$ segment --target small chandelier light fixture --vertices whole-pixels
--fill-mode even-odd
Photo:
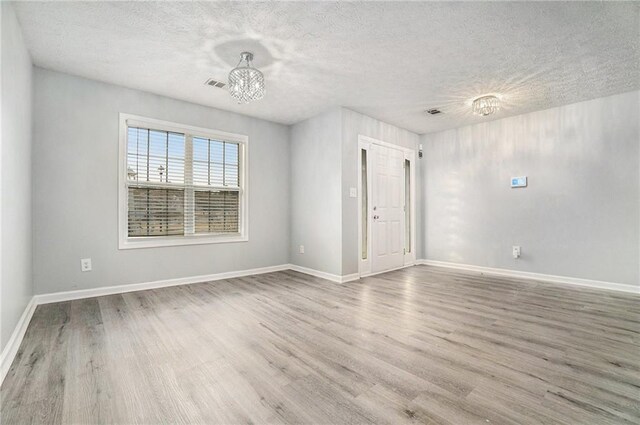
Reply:
[[[494,113],[500,109],[500,102],[499,98],[493,95],[487,95],[474,99],[472,103],[472,109],[473,113],[478,115],[485,116],[490,115]]]
[[[252,62],[253,58],[253,54],[249,52],[242,52],[240,60],[236,68],[230,71],[228,79],[228,88],[231,95],[239,104],[248,103],[254,100],[258,100],[263,98],[265,94],[265,85],[263,73],[253,67]],[[245,63],[242,67],[243,62]]]

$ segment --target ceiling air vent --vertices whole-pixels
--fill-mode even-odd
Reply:
[[[441,114],[442,112],[442,111],[436,108],[432,108],[434,109],[429,109],[425,111],[427,114],[434,115]]]
[[[211,78],[205,82],[205,86],[206,85],[218,88],[223,88],[226,84],[226,83],[215,80]]]

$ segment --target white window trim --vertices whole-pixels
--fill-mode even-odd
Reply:
[[[155,119],[124,113],[119,113],[118,187],[118,209],[119,249],[153,248],[158,247],[222,243],[245,242],[249,240],[248,212],[249,208],[249,190],[248,167],[249,161],[248,136],[230,133],[204,128],[191,126]],[[128,237],[128,204],[126,171],[127,167],[127,126],[137,126],[154,129],[188,134],[193,136],[239,143],[240,147],[240,168],[239,173],[242,184],[240,192],[240,233],[232,235],[222,234],[217,235],[207,234],[176,236]]]

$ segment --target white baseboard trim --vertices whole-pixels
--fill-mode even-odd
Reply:
[[[170,279],[134,284],[129,284],[95,288],[35,295],[33,298],[36,305],[109,295],[175,286],[189,284],[207,282],[261,274],[287,270],[293,270],[319,277],[339,283],[343,283],[359,279],[358,273],[342,276],[336,275],[291,264],[283,264],[281,265],[213,274]]]
[[[344,283],[355,280],[359,279],[358,273],[355,273],[347,275],[338,275],[325,272],[293,264],[289,264],[289,269],[299,272],[322,278],[328,280],[338,283]]]
[[[353,274],[343,275],[341,278],[341,283],[345,283],[361,279],[358,273],[351,273]]]
[[[26,332],[29,324],[37,305],[35,297],[32,297],[26,307],[5,347],[0,355],[0,384],[2,383],[16,355]]]
[[[288,264],[274,266],[212,274],[162,280],[143,283],[112,286],[88,289],[69,291],[35,295],[37,305],[101,296],[131,292],[189,284],[206,282],[247,276],[268,273],[290,269]]]
[[[537,280],[552,283],[566,284],[619,291],[631,293],[640,294],[640,287],[624,284],[593,280],[528,272],[520,271],[463,264],[421,259],[416,261],[416,264],[449,268],[508,277]]]

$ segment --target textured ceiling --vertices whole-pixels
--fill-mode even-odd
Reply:
[[[640,89],[640,3],[525,2],[513,3],[320,2],[272,3],[241,2],[207,3],[189,2],[22,2],[14,4],[35,65],[288,124],[313,116],[338,104],[421,134],[633,90]],[[255,65],[265,73],[268,93],[263,100],[247,105],[236,105],[226,91],[202,85],[210,77],[224,81],[244,49],[255,53]],[[500,94],[505,107],[494,116],[482,118],[470,114],[469,99],[488,93]],[[445,114],[426,116],[424,109],[439,107]]]

